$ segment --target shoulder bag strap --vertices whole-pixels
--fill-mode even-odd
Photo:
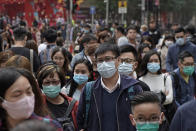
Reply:
[[[69,105],[66,111],[65,116],[68,117],[72,110],[76,102],[75,98],[74,100],[73,98]]]
[[[30,58],[31,68],[32,74],[33,72],[33,51],[34,50],[30,49]]]

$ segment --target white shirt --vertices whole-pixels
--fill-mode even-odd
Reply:
[[[81,90],[77,89],[76,89],[72,97],[74,99],[78,101],[79,101],[81,93]],[[70,83],[67,87],[63,87],[61,90],[61,93],[68,95],[70,90]]]
[[[114,87],[111,89],[110,89],[107,87],[105,85],[102,79],[102,76],[101,79],[101,84],[104,89],[109,93],[113,93],[120,85],[120,76],[119,74],[118,80]]]
[[[168,95],[166,97],[166,101],[165,99],[164,105],[169,104],[173,101],[173,94],[172,81],[170,76],[166,74],[161,74],[157,75],[156,73],[156,75],[148,73],[146,75],[139,78],[139,80],[140,80],[146,83],[150,88],[150,90],[156,93],[160,93],[162,91],[163,93],[168,92]],[[167,75],[165,83],[165,86],[164,83],[164,76]]]
[[[46,49],[46,45],[47,47],[46,42],[43,43],[38,46],[38,52],[39,54],[42,50]]]

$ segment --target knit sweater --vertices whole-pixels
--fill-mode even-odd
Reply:
[[[162,91],[164,93],[168,92],[168,95],[166,95],[166,99],[164,103],[164,105],[170,104],[173,100],[173,96],[172,81],[170,76],[165,74],[158,74],[158,76],[156,73],[156,75],[149,73],[146,74],[138,79],[146,83],[150,88],[150,90],[156,93],[160,93]],[[164,77],[166,75],[165,85],[164,82]]]

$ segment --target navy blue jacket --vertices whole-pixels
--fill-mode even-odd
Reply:
[[[175,80],[172,76],[172,83],[174,88],[173,91],[174,97],[178,106],[179,106],[185,103],[186,102],[194,99],[194,90],[196,83],[195,85],[195,81],[193,77],[194,76],[190,76],[188,83],[185,82],[185,81],[180,74],[180,71],[178,67],[174,72],[175,72],[178,77],[179,83],[177,84],[181,87],[179,87],[176,89],[175,90],[174,83]]]
[[[128,92],[128,88],[134,85],[133,91],[134,89],[135,94],[132,94],[133,96],[141,92],[142,92],[142,88],[138,84],[137,85],[138,81],[128,76],[121,76],[120,91],[116,104],[116,110],[117,120],[118,126],[117,124],[118,130],[119,131],[136,131],[135,127],[132,125],[130,119],[129,120],[129,116],[131,113],[131,109],[129,97]],[[93,89],[90,103],[90,108],[88,116],[88,120],[87,129],[84,131],[102,131],[103,128],[101,124],[102,118],[102,99],[100,99],[102,96],[102,90],[101,79],[100,77],[96,80],[95,85]],[[85,108],[86,104],[85,99],[85,91],[86,85],[83,89],[82,94],[81,94],[79,103],[77,117],[77,121],[79,129],[83,129],[84,124]]]
[[[196,107],[195,109],[196,105],[196,100],[192,100],[192,101],[186,103],[180,107],[178,109],[174,117],[170,126],[170,131],[196,131]]]
[[[196,60],[196,46],[190,42],[188,42],[183,46],[176,45],[178,44],[176,43],[174,44],[169,47],[167,56],[166,61],[166,68],[167,72],[170,72],[176,69],[177,67],[178,69],[178,57],[180,53],[184,51],[189,51],[194,57],[195,62]]]

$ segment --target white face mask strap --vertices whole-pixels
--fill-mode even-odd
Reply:
[[[3,102],[4,100],[0,95],[0,102]]]

